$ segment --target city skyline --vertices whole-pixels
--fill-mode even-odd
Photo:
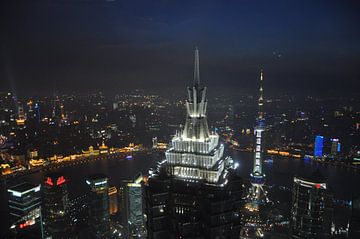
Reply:
[[[360,74],[358,70],[360,62],[360,3],[353,1],[297,1],[233,0],[228,2],[212,0],[186,1],[61,0],[17,1],[0,1],[0,218],[0,239],[69,239],[73,238],[142,239],[206,238],[216,239],[356,239],[360,237],[360,189],[357,184],[360,180]]]

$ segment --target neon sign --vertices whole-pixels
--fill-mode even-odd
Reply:
[[[47,179],[45,183],[51,186],[53,186],[53,183],[51,178],[49,177],[47,177]]]
[[[59,186],[66,182],[65,178],[63,177],[65,176],[61,176],[57,178],[56,182],[56,186]],[[54,186],[54,184],[51,178],[49,177],[48,176],[45,182],[47,184],[51,186]]]
[[[62,176],[58,178],[57,181],[56,185],[58,186],[64,183],[65,183],[66,180],[65,180],[64,176]]]

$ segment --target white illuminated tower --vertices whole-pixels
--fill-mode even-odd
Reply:
[[[147,239],[174,238],[238,238],[241,228],[241,217],[240,212],[242,204],[243,186],[242,181],[235,169],[236,167],[230,157],[224,157],[224,145],[219,142],[219,135],[209,131],[207,120],[207,111],[206,88],[200,85],[199,62],[199,52],[196,47],[195,52],[194,80],[192,86],[187,88],[188,94],[186,102],[186,119],[184,128],[173,137],[170,148],[165,153],[166,158],[159,163],[157,169],[150,170],[148,181],[144,183],[145,187],[144,193],[145,203],[147,235]]]
[[[207,110],[206,87],[200,86],[199,61],[199,52],[196,47],[195,52],[194,79],[193,86],[188,88],[188,98],[186,101],[186,110],[187,114],[185,126],[182,132],[177,133],[172,140],[172,147],[166,151],[166,161],[163,165],[167,168],[167,173],[179,179],[183,179],[193,181],[205,181],[214,184],[226,184],[226,178],[227,170],[224,170],[229,163],[232,163],[230,157],[223,158],[224,146],[219,143],[219,135],[209,132],[207,120]]]
[[[255,138],[255,142],[254,161],[253,170],[250,176],[252,187],[250,191],[250,198],[252,202],[259,202],[266,197],[265,193],[263,189],[263,184],[264,186],[266,176],[263,172],[262,166],[263,146],[262,137],[262,133],[265,128],[265,121],[263,109],[264,100],[263,97],[263,72],[261,69],[260,80],[259,94],[258,103],[258,115],[256,120],[256,124],[254,132]]]

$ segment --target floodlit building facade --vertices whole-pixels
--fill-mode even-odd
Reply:
[[[186,110],[187,114],[184,128],[173,137],[171,146],[165,153],[166,159],[160,162],[157,169],[151,170],[149,178],[145,186],[145,206],[147,221],[146,223],[148,238],[228,238],[237,237],[240,232],[240,207],[242,186],[241,179],[236,175],[232,159],[224,156],[224,145],[220,143],[217,133],[210,132],[207,121],[207,110],[206,87],[200,86],[199,61],[199,52],[196,48],[195,55],[194,83],[192,87],[188,87],[188,98],[186,102]]]

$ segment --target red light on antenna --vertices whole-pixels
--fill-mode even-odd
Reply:
[[[321,186],[320,184],[316,184],[315,186],[318,190],[319,188],[320,190]]]
[[[58,186],[64,183],[65,183],[66,180],[65,180],[64,176],[62,176],[58,178],[57,181],[56,185]]]
[[[53,183],[51,178],[49,177],[47,177],[47,181],[46,179],[45,183],[51,186],[53,186]]]

